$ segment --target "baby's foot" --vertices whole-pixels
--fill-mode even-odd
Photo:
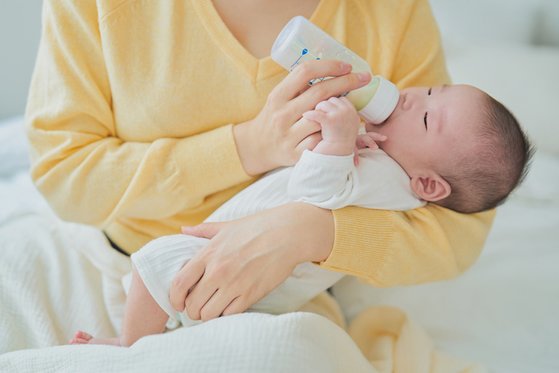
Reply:
[[[74,336],[74,338],[69,341],[69,344],[101,344],[121,346],[119,338],[95,338],[89,334],[85,332],[81,331],[77,331]]]
[[[89,343],[93,338],[92,336],[85,332],[81,331],[77,331],[74,336],[74,338],[69,341],[69,344],[89,344]]]

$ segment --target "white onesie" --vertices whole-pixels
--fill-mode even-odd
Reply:
[[[297,164],[293,167],[285,167],[268,173],[227,201],[204,221],[209,222],[226,221],[241,218],[271,208],[294,201],[306,202],[326,209],[337,209],[352,205],[369,208],[396,210],[408,210],[424,205],[412,192],[408,176],[396,162],[381,150],[360,149],[359,154],[359,165],[355,167],[353,161],[353,155],[343,156],[324,155],[306,150]],[[161,237],[150,242],[132,256],[132,261],[150,293],[159,305],[172,319],[179,320],[185,325],[192,325],[196,323],[174,310],[169,301],[169,291],[173,278],[183,265],[208,243],[207,239],[178,234]],[[313,263],[302,263],[295,268],[291,276],[269,294],[249,309],[253,311],[276,314],[294,311],[342,278],[343,274],[323,269]]]

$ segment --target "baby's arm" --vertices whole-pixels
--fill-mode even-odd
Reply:
[[[335,209],[354,204],[362,199],[362,185],[373,181],[378,183],[375,176],[371,174],[371,170],[357,169],[354,160],[354,150],[357,156],[357,148],[377,148],[375,141],[383,141],[385,137],[375,133],[369,133],[359,136],[360,119],[355,109],[346,98],[332,98],[318,104],[315,110],[305,113],[304,118],[320,123],[323,140],[312,151],[305,151],[292,172],[288,187],[288,194],[291,199],[314,204],[322,208]],[[363,172],[368,173],[365,178]]]
[[[309,203],[322,208],[334,210],[348,206],[357,206],[371,208],[393,210],[407,210],[419,207],[423,204],[413,193],[409,185],[409,177],[394,160],[381,150],[370,150],[361,160],[360,167],[355,167],[351,155],[343,156],[324,155],[306,150],[299,161],[295,166],[290,176],[288,187],[288,195],[291,200]]]

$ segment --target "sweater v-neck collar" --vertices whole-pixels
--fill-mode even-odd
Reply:
[[[214,41],[233,61],[239,68],[252,77],[253,81],[257,81],[268,78],[285,71],[284,69],[273,61],[269,55],[262,58],[257,58],[248,51],[235,37],[224,22],[215,8],[212,1],[208,0],[191,0],[192,3],[198,15],[204,26]],[[309,20],[321,28],[325,28],[337,6],[338,0],[320,0]]]

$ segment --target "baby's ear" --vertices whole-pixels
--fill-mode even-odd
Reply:
[[[429,202],[435,202],[443,199],[449,196],[451,192],[450,184],[439,175],[432,171],[424,171],[411,176],[410,184],[413,192],[423,200]]]

